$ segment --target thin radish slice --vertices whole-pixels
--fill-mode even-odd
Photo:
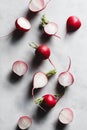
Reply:
[[[32,124],[32,119],[28,116],[21,116],[18,121],[18,127],[23,130],[28,129]]]
[[[15,61],[12,66],[12,71],[19,76],[21,76],[25,74],[27,72],[28,68],[27,62],[26,64],[24,61]]]
[[[46,7],[51,0],[48,0],[47,4],[46,2],[45,4],[44,0],[30,0],[29,5],[29,7],[30,11],[34,12],[38,12],[46,8]]]
[[[63,124],[70,124],[68,123],[72,122],[73,118],[73,110],[72,112],[71,108],[64,108],[60,111],[59,116],[59,121]]]
[[[22,31],[25,32],[30,30],[31,29],[31,25],[29,21],[29,19],[28,21],[25,17],[21,17],[17,19],[15,23],[17,29]]]
[[[71,59],[69,57],[69,65],[67,71],[60,73],[58,77],[58,81],[61,86],[66,87],[67,87],[73,84],[74,80],[74,76],[69,72],[71,65]]]

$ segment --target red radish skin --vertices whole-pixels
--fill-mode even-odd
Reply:
[[[48,0],[47,4],[46,2],[45,4],[44,0],[30,0],[29,5],[29,10],[33,12],[38,12],[45,9],[46,8],[48,4],[51,0]]]
[[[58,82],[61,86],[66,87],[71,86],[73,84],[74,80],[74,76],[69,72],[71,65],[71,59],[69,57],[69,63],[70,61],[67,71],[60,73],[58,77]]]
[[[32,124],[32,119],[28,116],[21,116],[18,121],[18,127],[23,130],[28,129]]]
[[[23,76],[27,71],[28,70],[28,66],[27,63],[26,63],[23,61],[15,61],[12,66],[12,70],[15,74],[19,76]]]
[[[30,30],[31,29],[31,25],[29,21],[29,20],[24,17],[22,17],[18,18],[15,22],[15,25],[17,29],[23,32],[26,32]]]
[[[58,118],[61,123],[66,125],[72,122],[73,120],[73,110],[72,112],[71,108],[64,108],[60,111],[59,116]]]
[[[45,95],[43,97],[43,101],[46,106],[51,108],[55,106],[57,102],[56,98],[52,95],[50,94]]]
[[[81,25],[81,22],[79,18],[75,16],[70,16],[67,20],[66,24],[67,30],[67,32],[73,32],[79,29]]]

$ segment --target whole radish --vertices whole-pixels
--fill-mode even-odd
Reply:
[[[15,22],[15,25],[17,29],[23,32],[26,32],[30,30],[31,29],[31,25],[28,19],[24,17],[19,17],[21,18],[17,18]]]
[[[48,0],[48,2],[46,4],[44,0],[30,0],[29,5],[29,10],[33,12],[38,12],[45,9],[48,4],[51,0]]]
[[[33,78],[33,82],[32,95],[35,100],[34,95],[34,90],[40,88],[42,88],[46,86],[48,82],[48,78],[56,74],[56,70],[54,69],[52,70],[47,73],[46,74],[40,71],[34,74]]]
[[[66,87],[67,87],[73,84],[74,80],[74,76],[69,72],[71,65],[71,59],[69,57],[69,62],[70,62],[67,70],[63,72],[60,73],[58,77],[58,82],[61,86]]]
[[[79,29],[81,25],[81,22],[79,18],[75,16],[70,16],[67,20],[66,24],[67,32],[73,32]]]
[[[12,70],[15,74],[19,76],[23,76],[27,71],[28,70],[28,66],[26,62],[22,61],[18,61],[20,60],[16,61],[15,61],[12,66]]]
[[[72,122],[73,120],[73,112],[71,108],[64,108],[60,111],[59,116],[58,118],[61,123],[66,125]]]
[[[60,36],[56,35],[58,31],[58,25],[57,24],[53,22],[49,22],[47,18],[46,18],[44,14],[41,19],[40,27],[42,27],[45,33],[49,36],[54,36],[58,38],[60,38]]]
[[[51,52],[49,47],[46,45],[40,45],[38,46],[37,44],[33,43],[29,45],[31,46],[31,47],[35,49],[35,53],[36,57],[40,60],[47,60],[48,59],[50,63],[51,63],[54,68],[55,68],[55,67],[51,61],[49,57],[50,57]]]
[[[42,98],[37,98],[35,101],[35,103],[40,105],[43,104],[42,108],[44,106],[48,108],[51,108],[55,106],[57,102],[57,100],[54,95],[50,94],[47,94],[41,97]]]
[[[32,124],[32,119],[28,116],[21,116],[18,121],[18,127],[23,130],[28,129]]]

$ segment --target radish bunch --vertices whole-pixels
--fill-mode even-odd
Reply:
[[[74,76],[69,72],[71,65],[71,59],[69,57],[69,65],[67,70],[63,72],[60,73],[58,77],[58,82],[61,86],[66,87],[67,87],[73,84],[74,80]]]
[[[70,16],[67,20],[66,24],[67,32],[73,32],[79,29],[81,25],[81,22],[79,18],[75,16]]]
[[[29,10],[33,12],[38,12],[46,8],[46,7],[51,0],[48,0],[48,2],[46,4],[44,0],[30,0],[29,5]]]
[[[58,118],[61,123],[66,125],[72,122],[73,120],[73,112],[71,108],[64,108],[60,111],[59,116]]]
[[[21,116],[18,121],[18,127],[23,130],[28,129],[32,124],[32,119],[28,116]]]
[[[46,35],[47,34],[49,36],[54,36],[58,38],[59,38],[61,37],[57,35],[58,29],[58,25],[56,23],[52,22],[49,21],[45,16],[44,14],[41,19],[40,27],[42,27]]]
[[[18,61],[20,60],[16,61],[15,61],[12,66],[12,70],[15,74],[19,76],[23,76],[27,71],[28,70],[28,66],[26,62],[22,61]]]
[[[48,82],[48,78],[51,76],[55,75],[56,74],[56,70],[55,69],[50,71],[46,74],[40,71],[36,73],[35,74],[33,78],[33,82],[32,95],[34,99],[34,90],[40,88],[42,88],[46,86]]]

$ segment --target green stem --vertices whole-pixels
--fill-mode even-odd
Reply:
[[[54,70],[51,70],[47,73],[46,74],[47,78],[48,77],[55,75],[57,73],[56,69],[52,69]]]
[[[35,49],[39,48],[37,47],[39,46],[35,43],[33,42],[30,44],[28,45]]]
[[[42,15],[41,21],[40,25],[43,27],[49,23],[49,22],[45,15]]]
[[[37,103],[38,105],[42,103],[43,101],[43,97],[39,97],[41,98],[38,98],[34,100],[36,105]]]

